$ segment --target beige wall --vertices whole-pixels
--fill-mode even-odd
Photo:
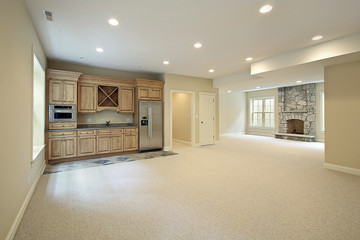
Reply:
[[[111,123],[132,123],[133,121],[133,114],[116,113],[118,112],[111,110],[105,110],[95,113],[79,113],[77,116],[77,120],[78,124],[105,124],[106,121],[111,121]]]
[[[1,120],[0,124],[1,128],[0,157],[1,161],[0,174],[0,239],[5,239],[14,221],[40,170],[44,163],[44,153],[42,152],[33,163],[31,163],[32,157],[32,77],[33,46],[36,48],[37,56],[43,67],[46,65],[46,59],[40,43],[37,37],[25,5],[24,1],[20,0],[3,0],[1,3],[0,14],[0,25],[1,33],[0,44],[2,47],[2,51],[0,55],[1,85],[1,90],[0,99],[2,103]]]
[[[332,66],[325,68],[325,128],[326,132],[325,139],[325,163],[337,165],[356,169],[360,170],[360,158],[359,135],[357,129],[359,121],[360,115],[360,61]]]
[[[172,104],[172,135],[173,139],[175,139],[191,143],[191,95],[187,93],[173,93]]]
[[[166,149],[169,149],[171,145],[170,134],[170,90],[174,90],[191,91],[195,92],[195,115],[199,116],[199,93],[204,92],[215,93],[216,103],[216,140],[219,140],[219,92],[217,88],[213,88],[212,81],[211,79],[200,78],[166,73],[163,77],[165,81],[164,92],[164,137],[165,141],[164,145]],[[197,117],[195,120],[195,144],[199,144],[199,120]]]
[[[149,73],[141,73],[124,71],[108,69],[89,66],[71,63],[52,60],[48,60],[48,68],[62,70],[73,71],[80,72],[84,74],[91,75],[104,76],[118,78],[129,79],[142,78],[147,79],[162,80],[162,76],[161,74]]]
[[[278,126],[278,89],[276,88],[274,89],[263,90],[248,92],[246,94],[246,133],[249,134],[259,135],[266,136],[271,136],[275,137],[274,132],[277,132]],[[274,129],[270,128],[264,128],[250,127],[250,99],[255,98],[262,98],[264,97],[275,97],[275,127]]]
[[[220,114],[219,118],[220,128],[220,134],[229,133],[244,133],[246,126],[246,92],[232,92],[230,93],[219,93],[219,108]]]
[[[324,130],[323,132],[321,128],[322,126],[321,122],[322,114],[321,97],[321,93],[325,92],[324,91],[324,83],[317,83],[316,86],[316,141],[323,142],[324,142],[324,134],[325,136]]]

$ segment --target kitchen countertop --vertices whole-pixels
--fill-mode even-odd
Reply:
[[[91,130],[102,129],[106,129],[125,128],[137,128],[137,126],[132,123],[115,123],[113,124],[109,123],[111,124],[107,126],[104,124],[79,124],[78,123],[77,128],[67,129],[55,129],[51,130],[51,129],[45,131],[51,132],[54,131],[64,131],[83,130]]]

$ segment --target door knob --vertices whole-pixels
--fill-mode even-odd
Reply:
[[[201,121],[201,124],[203,124],[203,121]]]

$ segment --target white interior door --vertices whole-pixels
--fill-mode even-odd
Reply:
[[[211,93],[200,93],[199,98],[199,106],[200,136],[200,143],[201,145],[205,145],[214,144],[215,142],[215,94]]]

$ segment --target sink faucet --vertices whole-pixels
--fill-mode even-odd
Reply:
[[[111,121],[107,121],[105,122],[106,126],[109,126]]]

